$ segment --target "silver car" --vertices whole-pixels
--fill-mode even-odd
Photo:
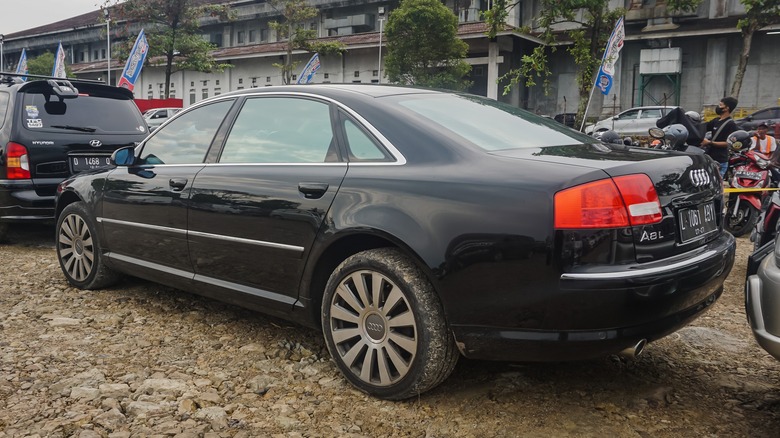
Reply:
[[[584,129],[587,134],[592,134],[610,130],[617,132],[621,136],[647,136],[649,128],[656,127],[656,122],[670,110],[674,107],[664,106],[644,106],[629,109],[609,118],[600,121],[593,125],[589,125]]]
[[[155,108],[147,110],[143,115],[145,121],[148,127],[150,132],[153,131],[179,111],[182,109],[180,108],[175,108]]]
[[[780,359],[780,239],[776,239],[755,251],[749,258],[746,284],[745,289],[746,297],[745,301],[747,317],[754,335],[759,345],[776,359]]]

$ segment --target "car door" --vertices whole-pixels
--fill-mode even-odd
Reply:
[[[649,129],[656,126],[657,120],[661,118],[663,114],[660,108],[646,108],[641,110],[637,123],[634,130],[625,133],[626,135],[639,136],[645,136],[649,134]]]
[[[613,126],[611,129],[620,134],[629,134],[636,131],[636,127],[640,111],[641,110],[636,109],[628,110],[624,112],[619,114],[613,121]]]
[[[273,311],[274,304],[282,311],[289,311],[296,298],[305,261],[319,229],[346,173],[347,164],[342,160],[333,126],[333,110],[328,102],[295,95],[272,95],[246,98],[225,140],[223,149],[217,163],[207,165],[196,177],[193,185],[189,218],[189,247],[197,280],[230,291],[254,295],[266,302],[265,311]]]
[[[128,263],[151,272],[164,271],[174,275],[191,275],[192,270],[187,245],[187,204],[191,195],[192,183],[196,174],[204,165],[204,159],[213,139],[235,99],[226,99],[221,101],[201,106],[189,112],[145,140],[136,152],[136,164],[128,167],[118,167],[107,179],[100,220],[112,261],[118,263]]]

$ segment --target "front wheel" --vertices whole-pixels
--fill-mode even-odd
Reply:
[[[78,202],[67,205],[57,219],[57,228],[56,250],[59,263],[64,274],[69,283],[81,289],[98,289],[115,283],[118,278],[117,274],[105,265],[94,219],[92,218],[83,202]]]
[[[385,248],[364,251],[348,258],[335,269],[328,281],[322,302],[322,327],[328,350],[342,373],[351,384],[370,395],[389,400],[400,400],[420,394],[440,384],[452,373],[459,356],[453,337],[448,327],[441,304],[431,283],[420,269],[411,260],[396,249]]]
[[[741,236],[751,231],[758,219],[760,212],[748,202],[744,201],[740,202],[738,207],[735,212],[734,202],[730,201],[727,205],[727,209],[725,215],[724,226],[726,230],[736,237]]]

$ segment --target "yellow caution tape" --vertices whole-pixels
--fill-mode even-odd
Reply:
[[[724,188],[724,193],[739,193],[752,192],[775,191],[780,190],[780,188]]]

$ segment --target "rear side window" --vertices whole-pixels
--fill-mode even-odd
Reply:
[[[105,133],[138,133],[147,131],[145,125],[137,108],[132,100],[80,95],[76,98],[60,100],[55,96],[51,96],[48,103],[45,94],[32,91],[24,93],[22,112],[22,123],[25,128],[32,130],[63,130]]]
[[[5,118],[8,111],[8,107],[10,98],[10,93],[0,92],[0,128],[2,128],[4,124]]]

